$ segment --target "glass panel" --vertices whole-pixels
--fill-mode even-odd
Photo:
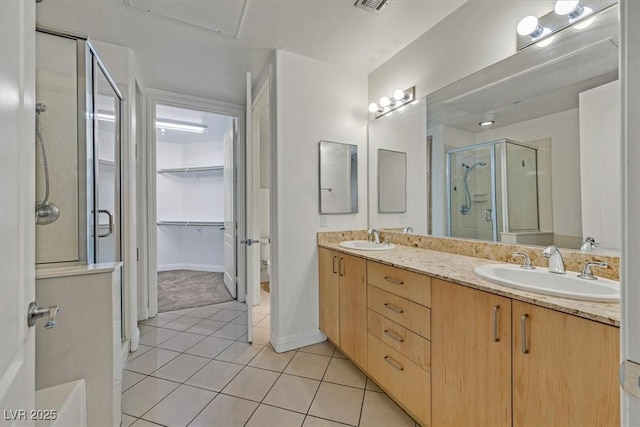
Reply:
[[[537,150],[533,148],[507,143],[507,181],[508,203],[509,231],[513,232],[518,231],[535,231],[539,230],[538,209],[537,174]]]
[[[492,174],[491,161],[492,151],[491,146],[485,146],[458,150],[448,152],[449,164],[449,223],[450,236],[455,237],[490,240],[494,240],[493,223],[496,216],[493,207]]]
[[[357,145],[321,141],[319,145],[320,171],[320,214],[358,213],[357,177]]]
[[[36,37],[36,127],[35,151],[36,155],[36,203],[47,209],[40,209],[38,225],[36,229],[36,263],[72,262],[78,260],[78,229],[79,225],[78,204],[78,175],[77,78],[76,41],[48,34],[37,32]],[[59,217],[52,213],[56,206],[59,211]]]
[[[121,255],[120,244],[121,240],[120,181],[120,100],[94,58],[94,82],[96,89],[96,94],[94,100],[94,129],[96,157],[97,213],[97,224],[96,263],[121,261]]]
[[[378,151],[378,213],[402,213],[406,212],[406,173],[407,154],[403,152],[380,149]]]

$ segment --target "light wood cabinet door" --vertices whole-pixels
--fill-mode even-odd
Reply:
[[[619,329],[614,327],[514,300],[513,305],[513,426],[620,426],[620,394],[618,380],[619,346]]]
[[[333,342],[337,345],[340,345],[340,338],[339,315],[340,317],[339,280],[338,270],[339,264],[339,253],[323,248],[319,248],[319,322],[320,330]]]
[[[433,279],[432,284],[431,340],[432,356],[432,422],[434,427],[451,426],[511,426],[511,300],[506,298],[440,280]]]
[[[343,254],[339,254],[338,272],[340,281],[339,302],[339,323],[340,347],[344,352],[348,356],[364,370],[367,366],[367,296],[366,273],[366,260]]]

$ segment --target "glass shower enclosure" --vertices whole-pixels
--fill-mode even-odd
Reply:
[[[539,231],[538,186],[538,162],[537,149],[508,139],[503,139],[446,151],[447,236],[454,237],[495,241],[501,241],[501,232]]]

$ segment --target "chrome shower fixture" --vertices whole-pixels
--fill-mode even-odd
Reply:
[[[460,208],[460,213],[463,215],[467,215],[471,208],[471,201],[470,192],[468,186],[468,176],[471,171],[478,166],[484,166],[488,163],[481,161],[479,161],[470,166],[463,162],[462,166],[466,168],[464,172],[465,201]]]
[[[53,223],[59,218],[60,210],[57,205],[49,201],[49,174],[47,157],[43,139],[41,134],[40,123],[40,114],[46,112],[47,108],[46,104],[41,103],[37,103],[35,108],[36,114],[36,143],[40,145],[42,154],[45,179],[45,196],[43,201],[36,202],[35,212],[36,214],[36,225],[45,225]]]

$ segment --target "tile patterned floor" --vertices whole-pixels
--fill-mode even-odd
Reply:
[[[263,293],[262,304],[253,308],[254,344],[247,343],[247,306],[235,301],[215,305],[160,314],[155,318],[140,322],[141,344],[135,353],[131,353],[125,368],[122,387],[122,427],[143,427],[147,426],[258,427],[327,427],[336,426],[387,427],[418,426],[415,422],[356,367],[327,341],[278,355],[269,344],[269,294]]]

